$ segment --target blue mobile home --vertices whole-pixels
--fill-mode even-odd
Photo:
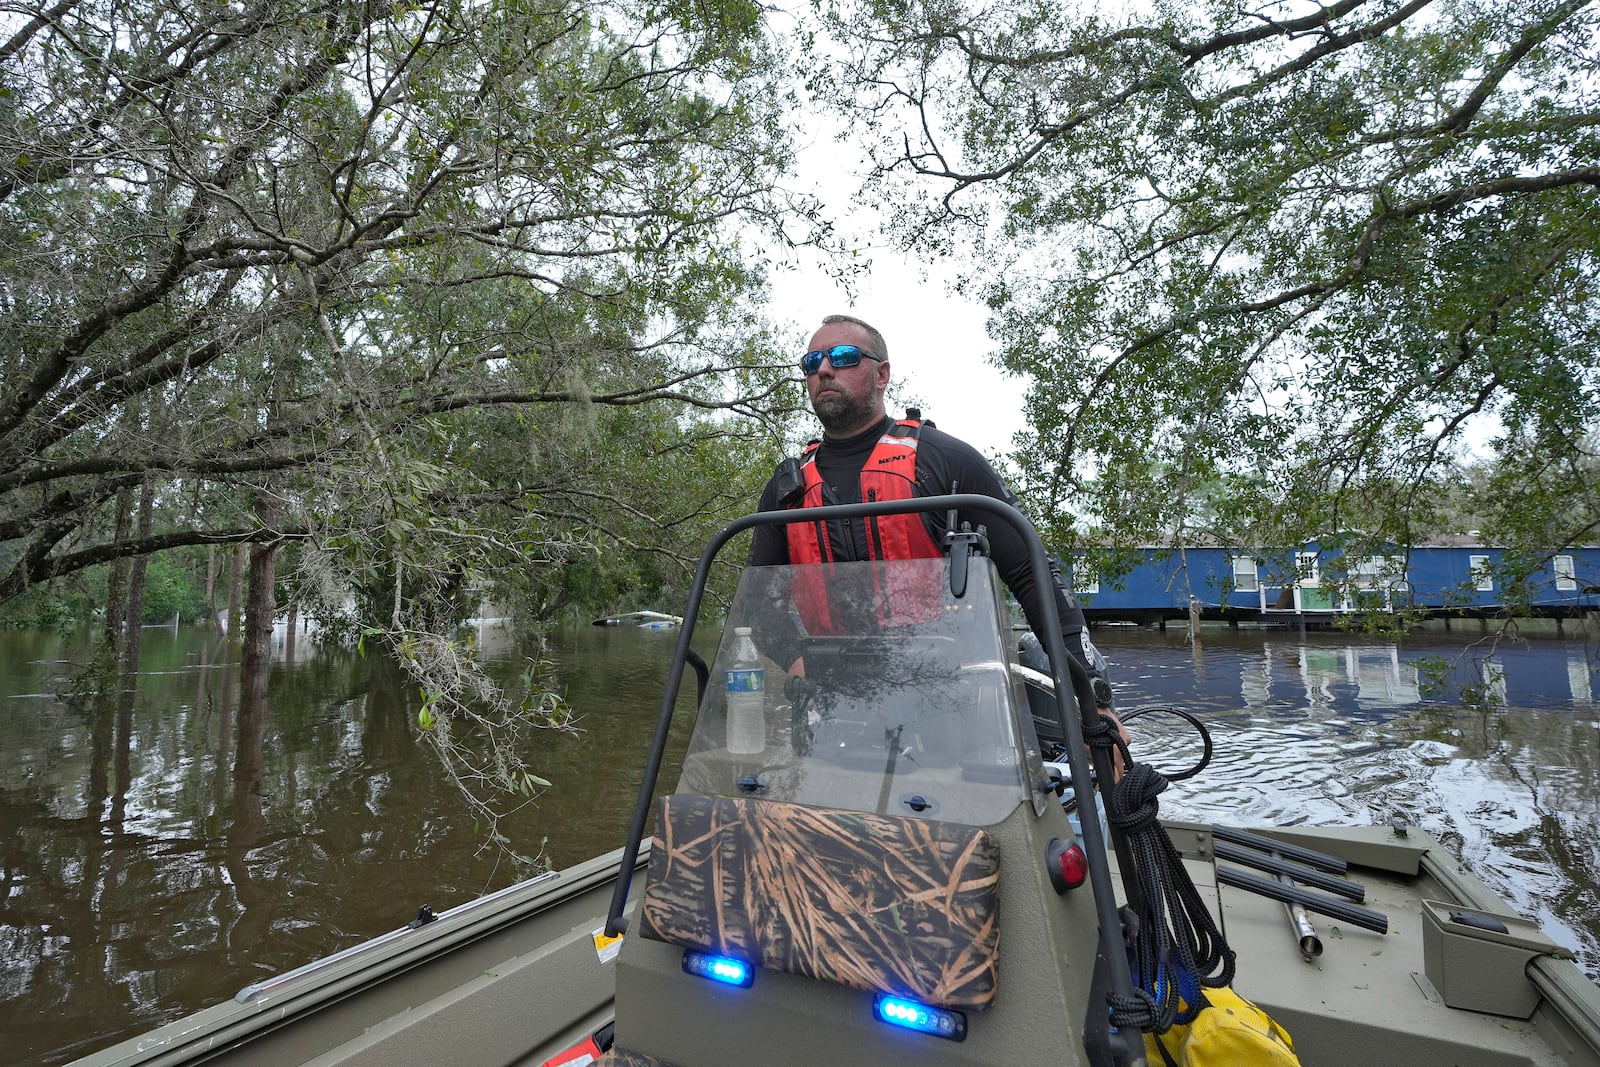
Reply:
[[[1134,569],[1119,578],[1102,578],[1080,557],[1067,561],[1064,569],[1090,620],[1151,623],[1196,615],[1205,619],[1283,621],[1331,618],[1359,610],[1393,611],[1408,608],[1429,614],[1483,616],[1501,613],[1511,604],[1526,605],[1535,614],[1567,618],[1600,609],[1600,546],[1570,547],[1552,555],[1525,582],[1507,590],[1497,572],[1506,550],[1463,539],[1460,543],[1437,542],[1348,559],[1341,550],[1312,542],[1296,550],[1242,550],[1219,547],[1140,547]]]

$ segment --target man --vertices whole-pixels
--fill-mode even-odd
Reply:
[[[924,422],[890,420],[884,398],[892,374],[885,340],[876,328],[852,316],[830,315],[813,336],[802,363],[812,407],[824,429],[823,439],[804,453],[797,472],[780,470],[763,490],[760,511],[861,502],[869,491],[876,500],[961,492],[985,495],[1019,506],[999,475],[976,449]],[[856,520],[829,523],[825,531],[808,522],[756,528],[749,558],[750,565],[765,566],[814,561],[917,558],[942,554],[948,516],[943,513],[899,516],[895,522]],[[1069,652],[1101,679],[1106,664],[1089,639],[1083,613],[1052,568],[1051,588],[1041,591],[1034,579],[1025,542],[1008,524],[973,514],[968,521],[987,525],[992,559],[1037,634],[1041,627],[1043,596],[1053,594]],[[802,673],[797,636],[769,634],[762,648],[792,673]],[[1110,705],[1109,688],[1096,684],[1105,704]]]

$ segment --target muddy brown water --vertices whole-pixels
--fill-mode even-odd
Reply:
[[[245,985],[405,924],[423,903],[441,911],[511,881],[417,733],[415,691],[380,660],[299,640],[293,655],[279,640],[265,710],[240,716],[237,654],[207,631],[148,628],[136,691],[89,703],[60,700],[87,648],[77,635],[0,631],[0,1064],[56,1065],[231,996]],[[1096,638],[1112,663],[1121,707],[1178,704],[1210,724],[1218,754],[1201,777],[1174,784],[1162,798],[1163,815],[1251,824],[1407,821],[1439,836],[1522,913],[1538,918],[1555,939],[1577,948],[1591,978],[1600,973],[1600,648],[1593,633],[1541,634],[1488,651],[1474,633],[1430,633],[1401,644],[1325,632],[1204,630],[1195,648],[1184,631],[1099,630]],[[670,631],[575,626],[558,633],[550,651],[562,689],[580,717],[582,733],[541,735],[535,766],[553,787],[502,827],[519,847],[561,867],[622,844],[676,634]],[[1135,719],[1136,756],[1176,770],[1199,754],[1191,730],[1154,713]],[[483,630],[485,653],[509,677],[527,664],[499,630]],[[1493,697],[1489,708],[1461,700],[1463,692]],[[1426,679],[1442,672],[1446,688],[1432,693]]]

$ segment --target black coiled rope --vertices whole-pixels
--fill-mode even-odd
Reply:
[[[1101,730],[1089,730],[1087,739],[1092,746],[1115,746],[1127,770],[1109,790],[1103,788],[1108,824],[1123,833],[1134,862],[1140,910],[1137,915],[1125,915],[1125,929],[1137,991],[1133,999],[1113,995],[1108,999],[1112,1024],[1161,1035],[1176,1024],[1189,1023],[1204,1005],[1202,987],[1216,988],[1231,984],[1236,960],[1158,819],[1158,797],[1170,781],[1152,767],[1132,761],[1128,748],[1106,718]]]

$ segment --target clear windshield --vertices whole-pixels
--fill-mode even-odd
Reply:
[[[945,559],[922,559],[746,569],[733,602],[688,752],[678,791],[763,797],[829,807],[991,826],[1027,800],[1041,772],[1034,734],[1021,681],[1009,665],[1016,644],[1001,610],[989,561],[974,558],[963,597],[950,594]],[[759,733],[754,726],[750,652],[764,674]]]

